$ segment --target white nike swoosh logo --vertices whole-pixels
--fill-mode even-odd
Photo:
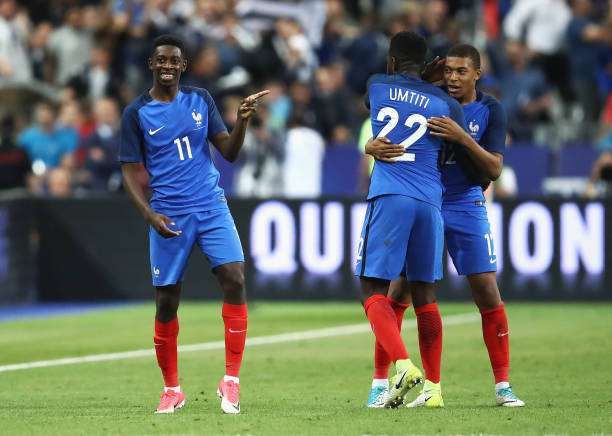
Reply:
[[[497,261],[496,257],[495,259],[490,259],[490,263],[492,264],[497,262]]]
[[[505,336],[509,334],[509,332],[504,332],[506,333],[497,333],[499,334],[496,336],[501,337]]]
[[[154,135],[166,126],[162,126],[158,128],[159,129],[153,130],[149,129],[148,132],[152,137]]]
[[[230,328],[230,329],[227,330],[231,333],[239,333],[248,331],[246,329],[242,330],[234,330]]]

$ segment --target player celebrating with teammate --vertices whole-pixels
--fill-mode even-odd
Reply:
[[[448,117],[430,117],[427,124],[430,134],[455,144],[446,157],[442,172],[445,189],[442,211],[446,243],[450,255],[459,274],[467,276],[474,300],[481,313],[483,335],[493,371],[497,404],[508,407],[522,407],[525,403],[516,397],[509,383],[509,332],[507,318],[496,280],[496,257],[481,184],[494,180],[500,175],[505,145],[506,121],[504,110],[497,100],[476,90],[476,83],[480,77],[480,55],[474,46],[462,44],[450,48],[444,67],[444,80],[449,94],[463,106],[470,133]],[[443,405],[440,386],[440,366],[442,345],[441,322],[435,300],[430,303],[429,318],[435,318],[439,334],[431,334],[428,320],[424,318],[415,303],[421,355],[426,372],[426,379],[422,393],[407,407],[439,407]],[[366,151],[378,159],[388,160],[403,154],[403,147],[384,140],[370,141]],[[410,300],[410,294],[415,288],[405,280],[400,278],[392,284],[388,294],[406,308]],[[378,368],[388,368],[390,363],[387,356],[379,352],[374,364]]]
[[[255,113],[258,99],[269,92],[263,91],[245,98],[238,109],[238,120],[232,132],[228,133],[210,93],[203,89],[179,86],[180,77],[187,65],[183,42],[173,36],[164,34],[154,41],[152,54],[148,61],[153,77],[153,86],[129,105],[123,113],[119,156],[126,191],[149,225],[150,259],[153,285],[156,289],[156,308],[154,341],[157,359],[165,384],[156,413],[172,413],[185,404],[185,396],[179,385],[177,354],[177,339],[179,328],[177,313],[180,298],[182,274],[195,242],[206,256],[223,292],[222,316],[225,327],[226,372],[219,384],[218,392],[223,413],[239,413],[239,374],[247,332],[247,310],[244,280],[244,257],[240,241],[222,189],[218,186],[219,174],[212,161],[208,141],[212,143],[227,160],[234,162],[242,146],[249,119]],[[149,205],[137,177],[140,163],[144,163],[148,173],[152,197]]]
[[[440,210],[442,201],[442,180],[438,162],[443,140],[428,133],[427,120],[433,117],[449,117],[463,126],[463,112],[459,103],[438,88],[422,80],[420,74],[424,67],[427,48],[425,40],[414,32],[400,32],[392,38],[389,49],[386,75],[378,74],[371,77],[368,83],[368,98],[374,135],[387,137],[395,143],[402,144],[403,151],[393,164],[376,160],[368,195],[368,206],[362,231],[355,275],[360,277],[364,309],[378,342],[390,361],[395,363],[397,373],[392,379],[389,395],[384,402],[385,407],[398,407],[402,402],[406,392],[422,381],[422,373],[411,361],[401,337],[399,326],[403,313],[394,300],[387,297],[390,282],[404,272],[412,287],[415,306],[420,308],[435,291],[435,281],[442,277],[443,223]]]

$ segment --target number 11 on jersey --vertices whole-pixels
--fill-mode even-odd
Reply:
[[[186,149],[187,153],[188,159],[192,159],[192,154],[189,139],[186,135],[182,139],[182,140],[185,144]],[[182,160],[180,161],[185,160],[181,143],[181,139],[177,138],[174,141],[177,147],[179,155],[179,159]]]

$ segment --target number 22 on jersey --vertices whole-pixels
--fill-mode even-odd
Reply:
[[[418,128],[400,143],[406,150],[421,138],[424,136],[427,131],[427,121],[426,117],[420,114],[412,114],[405,120],[404,124],[406,127],[411,128],[416,124],[418,124]],[[383,128],[377,136],[378,137],[382,137],[388,135],[397,125],[399,121],[399,114],[396,109],[389,107],[384,107],[377,113],[377,121],[383,121],[388,118],[387,124]],[[415,161],[415,154],[406,151],[402,156],[394,158],[395,161],[404,161],[411,162]]]

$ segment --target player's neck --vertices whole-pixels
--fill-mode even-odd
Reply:
[[[461,105],[466,105],[471,103],[477,100],[477,92],[475,88],[474,87],[471,91],[464,96],[458,99]]]
[[[401,74],[403,75],[412,77],[417,79],[421,79],[420,71],[416,69],[403,69],[396,72],[397,74]]]
[[[171,102],[175,98],[178,93],[179,89],[179,85],[177,83],[176,85],[164,86],[157,83],[154,83],[153,87],[149,90],[149,94],[156,100],[164,102]]]

